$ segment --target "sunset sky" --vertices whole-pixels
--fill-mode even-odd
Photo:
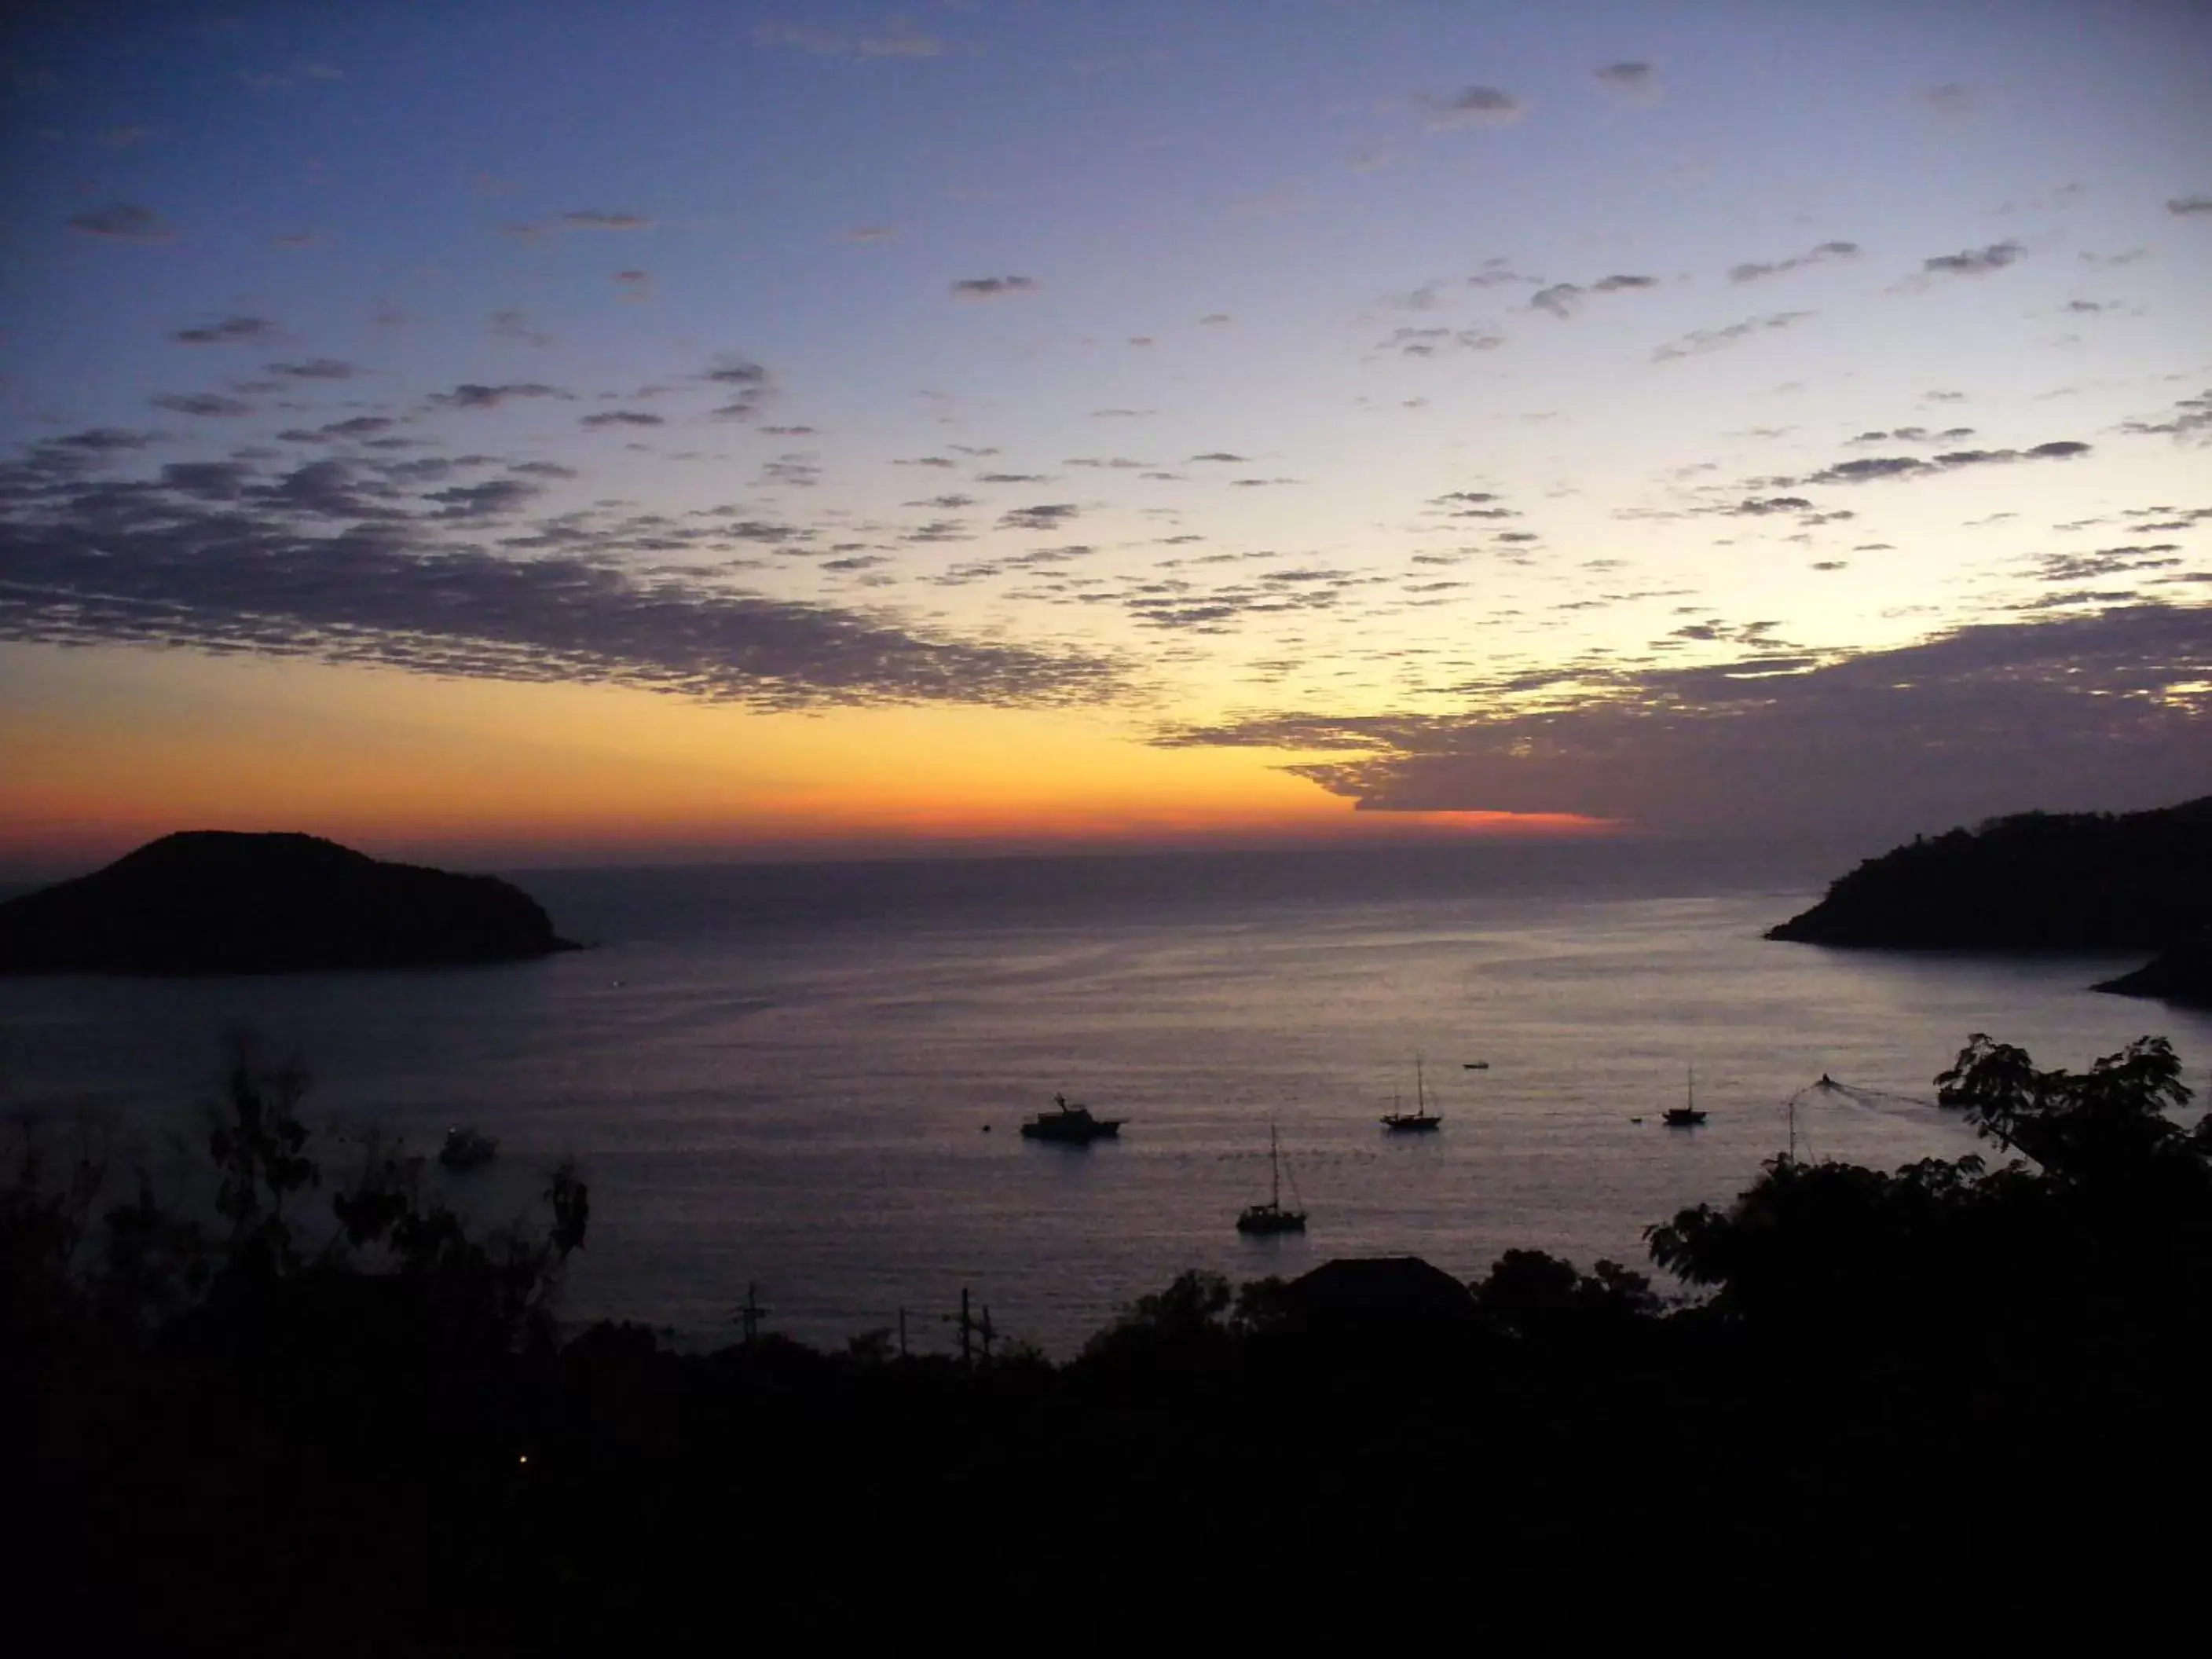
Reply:
[[[178,827],[304,828],[374,850],[500,862],[1508,832],[1887,838],[2009,810],[2152,805],[2212,791],[2212,17],[2203,4],[1534,5],[1440,1],[533,4],[27,6],[0,37],[0,869],[76,869]]]

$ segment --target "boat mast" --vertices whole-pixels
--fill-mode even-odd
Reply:
[[[1271,1122],[1271,1209],[1279,1210],[1279,1169],[1277,1146],[1278,1133],[1275,1126]]]
[[[1417,1053],[1416,1060],[1417,1079],[1417,1115],[1426,1116],[1423,1057]]]

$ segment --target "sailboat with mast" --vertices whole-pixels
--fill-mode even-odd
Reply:
[[[1696,1108],[1694,1103],[1694,1068],[1687,1068],[1686,1077],[1686,1101],[1683,1106],[1666,1109],[1662,1115],[1662,1121],[1668,1127],[1693,1127],[1702,1126],[1706,1121],[1706,1112]]]
[[[1440,1127],[1441,1118],[1426,1109],[1423,1060],[1416,1055],[1417,1110],[1410,1115],[1397,1109],[1382,1116],[1380,1121],[1391,1133],[1414,1133],[1435,1131]]]
[[[1269,1235],[1305,1231],[1307,1216],[1303,1209],[1285,1210],[1280,1200],[1281,1175],[1277,1133],[1273,1124],[1270,1126],[1271,1200],[1249,1206],[1241,1212],[1236,1224],[1239,1232],[1255,1235]]]

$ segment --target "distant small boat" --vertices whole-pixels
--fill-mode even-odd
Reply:
[[[1490,1064],[1487,1060],[1477,1060],[1463,1063],[1463,1069],[1476,1070],[1481,1070],[1489,1069]]]
[[[1380,1121],[1386,1128],[1394,1133],[1435,1131],[1440,1127],[1441,1117],[1426,1110],[1425,1083],[1420,1059],[1417,1055],[1417,1110],[1413,1115],[1396,1109],[1382,1115]]]
[[[498,1143],[496,1138],[483,1135],[467,1128],[454,1127],[449,1128],[439,1155],[440,1163],[447,1168],[459,1170],[477,1167],[492,1161],[496,1156]]]
[[[1084,1104],[1071,1104],[1062,1094],[1054,1095],[1055,1111],[1041,1114],[1020,1125],[1023,1138],[1084,1146],[1097,1139],[1116,1138],[1123,1121],[1098,1119]]]
[[[1280,1172],[1276,1130],[1271,1123],[1270,1139],[1271,1172],[1271,1200],[1250,1205],[1239,1213],[1236,1225],[1239,1232],[1254,1235],[1269,1235],[1305,1231],[1307,1216],[1304,1210],[1284,1210],[1280,1201]]]
[[[1706,1113],[1694,1107],[1694,1078],[1692,1070],[1688,1075],[1686,1085],[1686,1103],[1682,1106],[1666,1109],[1662,1114],[1662,1121],[1668,1127],[1692,1127],[1703,1125],[1706,1120]]]

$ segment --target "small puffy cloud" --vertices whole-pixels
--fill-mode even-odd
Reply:
[[[1917,425],[1908,425],[1887,430],[1873,430],[1861,433],[1848,441],[1856,444],[1896,441],[1902,442],[1957,442],[1976,435],[1974,428],[1954,427],[1936,431]]]
[[[2025,250],[2017,240],[2008,240],[1977,249],[1923,258],[1921,274],[1924,276],[1966,276],[1987,275],[2010,266],[2023,256]]]
[[[2037,445],[2027,450],[1969,450],[1944,453],[1925,461],[1913,457],[1866,457],[1840,462],[1809,476],[1804,482],[1815,484],[1854,483],[1884,478],[1931,476],[1978,465],[2013,464],[2027,461],[2070,460],[2090,453],[2090,445],[2076,441],[2055,441]]]
[[[782,486],[811,489],[819,483],[821,467],[804,454],[786,454],[764,462],[760,470],[760,482],[764,486]]]
[[[1426,96],[1422,100],[1430,112],[1426,124],[1431,131],[1447,131],[1481,125],[1504,125],[1516,120],[1525,112],[1522,101],[1512,94],[1493,87],[1472,85],[1444,97]]]
[[[1948,115],[1963,115],[1972,108],[1975,98],[1970,89],[1958,82],[1948,82],[1923,89],[1919,95],[1923,102],[1939,113]]]
[[[253,406],[238,398],[221,394],[199,393],[196,394],[158,394],[149,400],[152,406],[175,413],[195,416],[231,417],[246,416],[253,412]]]
[[[1492,256],[1486,259],[1479,270],[1465,278],[1465,286],[1480,289],[1517,284],[1541,285],[1540,279],[1531,277],[1514,269],[1510,261],[1502,256]]]
[[[612,410],[587,415],[580,418],[579,424],[584,428],[599,428],[626,426],[630,427],[656,427],[666,424],[663,416],[646,412],[629,410]]]
[[[634,212],[584,210],[567,212],[560,216],[559,223],[566,228],[593,230],[634,230],[651,228],[653,222],[651,218]]]
[[[354,365],[343,360],[319,357],[298,362],[273,362],[264,366],[264,372],[287,379],[313,380],[337,380],[355,378],[361,371]]]
[[[1190,458],[1191,462],[1238,464],[1245,464],[1249,458],[1224,451],[1214,451],[1194,455]]]
[[[385,416],[363,416],[350,418],[312,429],[292,428],[276,434],[280,441],[289,442],[325,442],[334,440],[356,440],[368,438],[386,433],[397,423]]]
[[[1608,275],[1592,284],[1593,292],[1609,293],[1644,289],[1657,286],[1660,279],[1644,275]]]
[[[1777,514],[1808,512],[1812,508],[1813,503],[1806,498],[1787,495],[1760,498],[1746,498],[1729,512],[1737,516],[1765,516]]]
[[[858,227],[843,233],[842,240],[850,244],[866,245],[888,241],[895,239],[898,234],[896,227],[876,225]]]
[[[1504,337],[1479,327],[1455,330],[1444,327],[1407,327],[1396,328],[1391,336],[1379,343],[1377,349],[1417,358],[1431,358],[1457,349],[1491,350],[1504,343]]]
[[[570,395],[544,383],[529,382],[490,386],[477,383],[462,383],[449,392],[432,394],[428,402],[435,407],[474,410],[491,410],[513,398],[567,398]]]
[[[621,290],[623,299],[633,301],[642,301],[650,296],[653,281],[651,273],[640,268],[615,271],[612,280]]]
[[[436,516],[442,519],[475,519],[494,517],[516,511],[542,492],[544,487],[516,478],[501,478],[472,485],[455,486],[425,495],[424,500],[441,504]]]
[[[1206,326],[1216,326],[1227,325],[1234,320],[1230,313],[1216,312],[1205,314],[1198,319],[1200,325]]]
[[[1718,329],[1697,330],[1654,349],[1652,362],[1663,362],[1705,354],[1729,347],[1760,332],[1787,328],[1814,314],[1808,311],[1793,311],[1769,314],[1743,320]]]
[[[763,365],[730,353],[720,358],[702,374],[702,379],[720,389],[730,400],[711,411],[715,418],[742,420],[752,418],[775,393],[774,376]]]
[[[98,456],[141,450],[155,441],[155,434],[120,428],[101,427],[88,428],[46,441],[40,448],[51,447]]]
[[[1662,88],[1656,64],[1643,60],[1627,60],[1604,65],[1592,71],[1592,76],[1602,90],[1635,103],[1655,101],[1661,95]]]
[[[1036,292],[1042,286],[1036,279],[1020,275],[955,280],[949,287],[953,297],[966,300],[988,300]]]
[[[80,233],[110,240],[153,242],[167,240],[174,234],[173,228],[155,213],[141,204],[117,201],[76,214],[68,220],[69,228]]]
[[[1054,531],[1079,514],[1079,509],[1073,503],[1053,503],[1038,505],[1011,510],[1003,514],[999,522],[999,528],[1046,532]]]
[[[2167,212],[2177,216],[2212,216],[2212,196],[2200,193],[2185,197],[2169,198],[2165,204]]]
[[[173,342],[190,345],[258,344],[273,342],[280,336],[276,325],[264,318],[234,315],[217,322],[180,330],[169,336]]]
[[[1573,315],[1583,295],[1583,290],[1575,283],[1561,283],[1546,286],[1532,295],[1529,303],[1531,309],[1541,310],[1564,320]]]
[[[1857,244],[1844,240],[1831,240],[1821,243],[1805,252],[1771,262],[1743,262],[1732,266],[1729,272],[1730,282],[1739,283],[1759,280],[1820,263],[1856,258],[1862,251]]]
[[[2170,412],[2161,418],[2148,420],[2131,420],[2122,423],[2121,430],[2133,435],[2169,435],[2179,441],[2212,440],[2212,388],[2202,393],[2178,400]]]

